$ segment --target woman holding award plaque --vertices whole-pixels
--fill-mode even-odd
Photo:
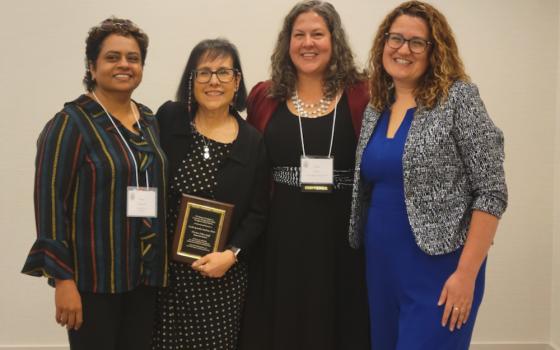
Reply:
[[[356,142],[363,111],[369,99],[363,75],[357,71],[338,13],[330,3],[318,1],[306,1],[297,4],[286,17],[272,56],[271,80],[255,85],[248,99],[248,120],[263,132],[273,175],[273,190],[269,224],[259,254],[251,268],[251,278],[242,333],[241,349],[247,350],[322,349],[369,349],[367,303],[362,251],[352,249],[347,241]]]
[[[178,261],[170,261],[170,287],[160,293],[153,349],[236,349],[238,334],[248,280],[248,269],[245,261],[248,251],[265,227],[268,198],[268,174],[264,145],[261,135],[237,114],[246,107],[246,91],[239,56],[234,45],[223,39],[203,40],[194,47],[187,62],[177,93],[177,102],[167,102],[161,106],[157,113],[161,128],[162,147],[168,156],[170,167],[168,214],[168,231],[170,235],[184,233],[181,228],[177,231],[178,219],[189,215],[182,211],[181,202],[184,195],[193,195],[205,199],[229,204],[234,206],[229,227],[228,240],[224,249],[205,254],[191,264]],[[199,236],[195,241],[199,245],[204,245]],[[178,255],[174,248],[170,256]],[[201,217],[202,225],[207,218]],[[212,201],[208,206],[215,206]]]

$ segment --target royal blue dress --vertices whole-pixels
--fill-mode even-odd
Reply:
[[[414,116],[415,108],[408,110],[402,123],[393,138],[387,138],[387,133],[390,110],[383,113],[363,154],[361,172],[363,179],[373,185],[366,226],[365,237],[366,268],[371,330],[371,348],[375,350],[468,350],[475,319],[483,295],[485,263],[483,264],[477,277],[472,310],[467,323],[452,332],[441,324],[443,306],[438,308],[437,303],[444,283],[455,270],[462,250],[434,257],[425,253],[417,246],[409,221],[405,204],[402,161],[405,142]]]

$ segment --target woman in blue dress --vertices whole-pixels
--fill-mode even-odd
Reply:
[[[486,257],[507,202],[507,194],[503,166],[503,135],[490,119],[480,98],[476,86],[470,82],[464,70],[452,32],[444,16],[430,5],[416,0],[402,4],[392,11],[381,24],[374,40],[369,63],[371,100],[365,114],[357,151],[350,232],[350,242],[355,248],[363,243],[365,247],[372,348],[376,350],[437,350],[468,349],[477,312],[483,296]]]

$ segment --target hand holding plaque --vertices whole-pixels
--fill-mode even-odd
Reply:
[[[229,232],[229,227],[234,208],[234,205],[207,199],[190,195],[183,194],[181,201],[180,210],[176,227],[173,243],[172,259],[179,262],[187,263],[191,263],[212,252],[222,251],[225,247]]]

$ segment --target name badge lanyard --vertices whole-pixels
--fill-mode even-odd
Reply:
[[[111,122],[115,128],[120,137],[124,143],[132,158],[134,164],[136,176],[136,186],[138,190],[140,188],[139,183],[139,168],[133,152],[128,143],[117,126],[113,119],[98,98],[92,90],[92,94],[95,98],[97,103],[101,106],[108,118]],[[142,129],[136,112],[132,106],[132,101],[131,104],[131,109],[135,118],[137,125],[142,132]],[[147,169],[145,174],[146,178],[146,188],[149,188],[149,181],[148,172]]]
[[[157,188],[150,188],[150,180],[148,176],[148,171],[146,168],[146,188],[141,190],[140,185],[138,164],[130,146],[126,140],[115,122],[101,103],[93,91],[92,94],[95,98],[117,131],[129,152],[133,162],[134,162],[134,169],[136,172],[136,188],[133,186],[128,186],[126,192],[126,217],[134,217],[153,218],[157,217]],[[129,103],[140,132],[142,132],[142,127],[135,110],[132,106],[132,102]]]
[[[305,148],[304,136],[301,118],[302,112],[301,108],[298,104],[296,107],[298,114],[299,129],[303,155],[301,159],[300,170],[300,184],[302,192],[331,193],[333,188],[333,181],[334,161],[331,156],[334,139],[334,135],[337,113],[338,99],[336,99],[333,118],[328,157],[309,156],[308,158]],[[300,99],[299,98],[296,90],[296,99]]]
[[[337,113],[337,107],[339,100],[340,99],[337,99],[335,105],[332,127],[330,144],[329,149],[328,158],[332,157],[331,156],[334,137],[335,125]],[[306,153],[305,148],[303,131],[302,127],[301,116],[302,112],[299,105],[296,106],[296,107],[298,114],[299,127],[300,131],[300,136],[303,154],[304,157],[306,157]],[[296,93],[296,99],[299,99],[298,95],[296,90],[295,95]]]

